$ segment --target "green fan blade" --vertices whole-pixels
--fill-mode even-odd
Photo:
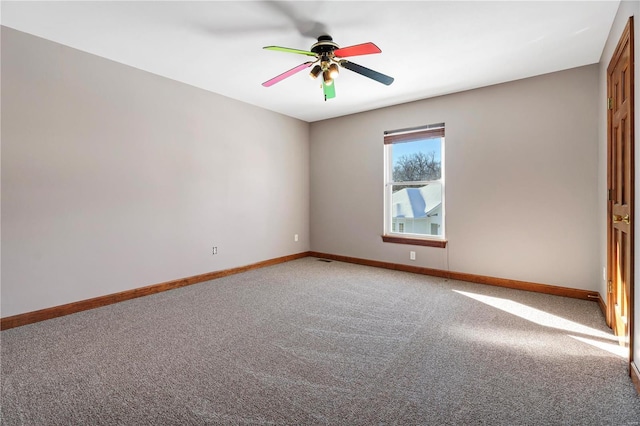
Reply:
[[[292,53],[301,54],[314,57],[317,56],[315,53],[308,51],[302,50],[283,47],[277,46],[267,46],[262,49],[264,49]]]
[[[323,82],[323,86],[325,98],[325,101],[329,99],[335,98],[336,95],[335,90],[335,81],[329,85]]]

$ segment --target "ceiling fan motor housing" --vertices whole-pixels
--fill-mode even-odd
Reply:
[[[318,41],[314,44],[313,44],[311,48],[311,52],[315,53],[321,56],[327,55],[340,47],[333,41],[332,36],[326,35],[322,36],[318,37]]]
[[[327,71],[331,64],[334,56],[333,54],[334,50],[338,49],[340,47],[333,40],[331,36],[327,35],[323,35],[318,37],[318,41],[314,44],[312,46],[310,50],[311,52],[315,53],[320,61],[322,70]]]

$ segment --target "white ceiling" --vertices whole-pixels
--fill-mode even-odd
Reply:
[[[619,1],[536,1],[532,2],[446,1],[312,1],[280,2],[252,1],[174,2],[149,1],[136,2],[1,2],[1,24],[125,64],[309,122],[528,77],[598,62],[618,6]],[[345,69],[336,81],[336,98],[325,102],[319,82],[309,80],[305,70],[267,89],[261,83],[307,60],[303,55],[263,50],[262,46],[273,45],[309,50],[316,37],[327,31],[341,47],[372,41],[382,49],[382,54],[354,57],[353,62],[394,77],[395,83],[386,86]]]

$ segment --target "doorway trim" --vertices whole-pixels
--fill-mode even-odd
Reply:
[[[629,49],[629,95],[628,99],[629,107],[628,116],[629,122],[630,154],[630,175],[627,182],[630,186],[629,215],[631,219],[629,237],[631,241],[628,284],[629,292],[627,319],[627,325],[629,356],[629,373],[637,389],[640,394],[640,378],[637,366],[634,359],[634,289],[635,285],[634,266],[635,200],[635,125],[634,121],[635,107],[634,102],[635,82],[634,76],[635,72],[634,55],[634,28],[633,15],[628,20],[609,63],[607,70],[607,186],[608,190],[607,205],[607,258],[608,280],[606,297],[607,301],[606,321],[607,325],[616,329],[615,318],[615,307],[614,297],[615,285],[611,285],[613,279],[615,256],[615,251],[613,245],[613,206],[614,202],[611,194],[613,186],[613,177],[612,156],[614,152],[613,147],[613,131],[612,127],[613,115],[611,100],[614,96],[612,92],[612,71],[625,49]]]

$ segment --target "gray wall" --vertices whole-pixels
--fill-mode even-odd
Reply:
[[[635,146],[635,164],[636,170],[635,193],[636,207],[634,220],[636,224],[635,231],[635,253],[634,266],[635,272],[634,353],[634,358],[636,365],[640,365],[640,251],[638,247],[640,243],[640,204],[640,156],[640,15],[640,2],[634,1],[621,1],[620,5],[602,54],[600,62],[598,113],[598,122],[599,126],[598,141],[599,162],[598,167],[598,218],[599,240],[599,264],[601,269],[606,267],[606,232],[607,167],[607,121],[606,100],[607,68],[620,38],[630,16],[634,16],[635,62]],[[602,279],[598,289],[606,302],[606,281]]]
[[[175,279],[247,264],[309,250],[309,125],[302,122],[3,27],[2,32],[2,165],[1,175],[2,205],[2,313],[3,317]],[[211,248],[216,245],[220,253],[212,257]],[[294,242],[294,233],[300,234],[300,242]]]
[[[598,124],[598,64],[513,82],[315,123],[311,127],[311,249],[316,251],[368,259],[592,290],[600,289],[597,207]],[[440,122],[446,123],[446,165],[445,180],[447,249],[383,243],[383,131]],[[417,251],[417,261],[409,261],[409,250]]]

